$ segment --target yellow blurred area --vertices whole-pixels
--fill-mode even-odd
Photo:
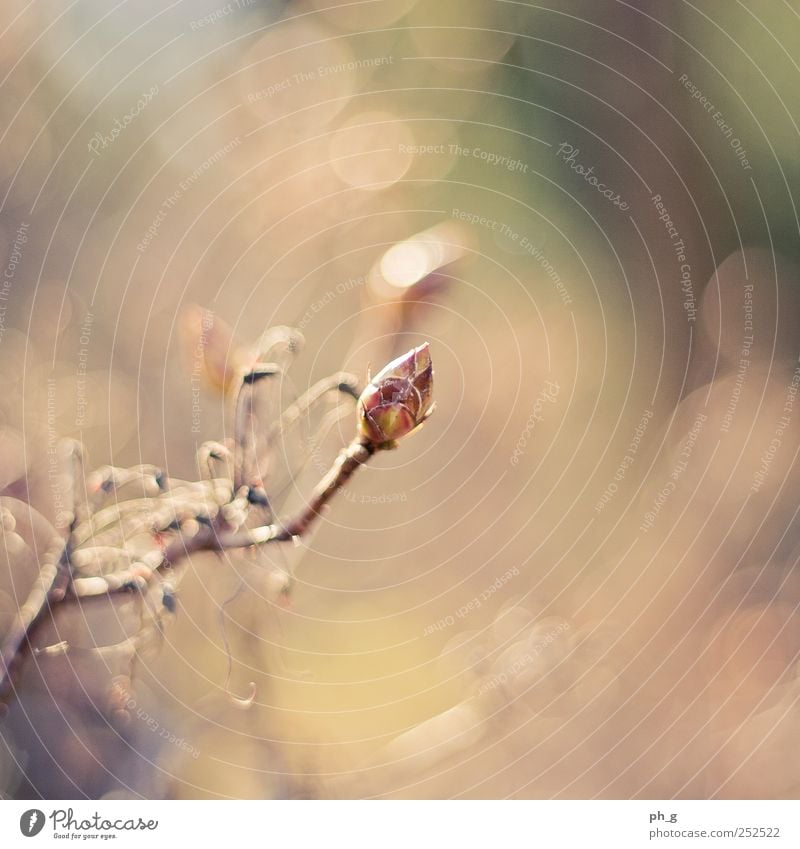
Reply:
[[[174,579],[176,613],[162,630],[153,613],[171,605],[155,589],[61,606],[33,637],[43,667],[28,653],[18,700],[0,727],[0,795],[21,797],[335,798],[798,798],[800,767],[793,754],[800,724],[798,453],[800,449],[800,260],[797,51],[800,26],[796,4],[627,4],[565,0],[539,5],[471,0],[309,0],[123,4],[112,8],[96,0],[45,9],[13,1],[0,10],[0,491],[0,634],[6,633],[38,573],[43,519],[64,532],[68,483],[55,455],[62,436],[83,441],[88,467],[156,464],[172,480],[197,480],[199,446],[211,439],[230,449],[238,427],[269,429],[288,405],[321,378],[345,370],[364,380],[402,352],[429,341],[435,369],[436,414],[396,451],[382,451],[338,493],[310,538],[253,551],[193,555]],[[356,427],[348,398],[295,417],[258,472],[279,520],[296,514]],[[297,327],[305,342],[270,353],[287,374],[259,386],[243,426],[232,407],[266,328]],[[127,641],[147,627],[154,633],[134,651]]]

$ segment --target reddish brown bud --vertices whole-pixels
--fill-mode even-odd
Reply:
[[[432,413],[433,371],[428,342],[391,362],[374,377],[361,395],[358,404],[358,420],[361,434],[376,446],[387,446],[416,429]]]

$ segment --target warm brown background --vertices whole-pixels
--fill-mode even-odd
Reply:
[[[797,796],[798,679],[797,487],[800,409],[795,403],[756,493],[751,489],[787,406],[798,354],[798,157],[800,8],[797,3],[503,2],[499,0],[236,2],[26,4],[6,0],[0,24],[0,239],[11,270],[0,339],[0,484],[56,519],[47,452],[54,435],[82,438],[95,464],[157,462],[179,477],[192,476],[197,440],[222,436],[229,426],[221,397],[204,388],[199,436],[192,432],[192,389],[179,329],[181,310],[196,302],[213,310],[247,343],[273,323],[300,324],[308,342],[293,371],[294,389],[343,366],[362,374],[388,354],[429,338],[436,368],[437,414],[423,432],[358,476],[300,560],[297,552],[276,552],[275,564],[296,566],[291,610],[275,605],[266,567],[198,558],[181,588],[179,615],[159,651],[141,661],[135,688],[139,713],[125,737],[72,711],[70,684],[48,696],[46,674],[2,730],[0,793],[204,797],[360,796],[470,797]],[[365,278],[393,244],[452,218],[455,209],[497,223],[496,229],[459,220],[447,231],[464,255],[447,269],[444,289],[395,340]],[[251,587],[230,608],[235,690],[258,683],[257,705],[245,713],[228,704],[218,605],[236,588],[238,568]],[[7,622],[35,567],[9,532],[0,595],[0,622]],[[687,311],[673,246],[651,198],[659,193],[685,245],[696,317]],[[563,143],[630,207],[624,211],[604,198],[556,153]],[[645,433],[610,502],[595,510],[647,412]],[[88,641],[115,618],[103,602],[78,619]],[[751,365],[740,369],[748,284],[753,284]],[[87,698],[102,701],[107,675],[94,668]],[[672,480],[675,485],[646,531],[643,518]],[[514,163],[511,169],[471,154],[475,148]],[[708,111],[679,79],[684,74],[707,99]],[[750,169],[744,168],[725,132],[740,140]],[[497,589],[461,617],[457,612],[497,583]],[[559,385],[553,401],[538,401],[549,380]],[[127,126],[92,152],[127,114]],[[186,743],[164,742],[156,726]]]

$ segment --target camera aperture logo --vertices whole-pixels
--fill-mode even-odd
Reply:
[[[20,818],[20,832],[29,838],[38,835],[43,829],[48,818],[51,822],[52,836],[57,839],[78,840],[100,839],[105,840],[116,839],[118,832],[144,831],[155,831],[159,824],[158,820],[128,817],[113,819],[101,816],[98,812],[87,818],[76,818],[72,808],[66,809],[54,809],[47,817],[40,809],[31,809],[24,812]]]
[[[40,833],[45,823],[45,814],[40,810],[34,808],[24,812],[20,818],[20,829],[22,834],[28,837],[33,837]]]

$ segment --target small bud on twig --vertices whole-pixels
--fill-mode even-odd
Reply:
[[[392,447],[394,442],[410,433],[420,426],[433,411],[433,371],[428,342],[391,362],[374,377],[359,398],[358,409],[359,432],[375,447]]]

